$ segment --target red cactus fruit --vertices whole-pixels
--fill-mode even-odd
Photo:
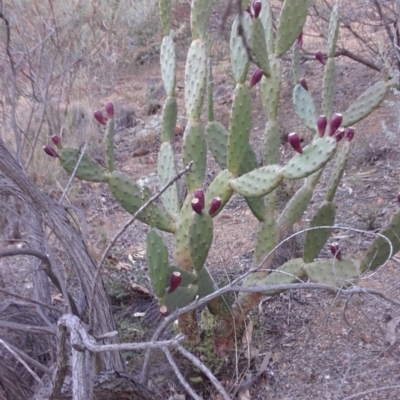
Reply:
[[[46,154],[52,157],[59,157],[59,155],[55,149],[51,146],[50,145],[47,145],[43,146],[43,149]]]
[[[350,141],[349,142],[353,139],[355,132],[355,128],[353,127],[348,127],[345,131],[345,136],[346,140]]]
[[[252,6],[254,13],[254,18],[258,18],[261,11],[261,9],[262,5],[260,0],[253,0],[252,5]]]
[[[205,202],[205,198],[204,191],[201,189],[196,189],[193,194],[194,198],[199,200],[201,207],[202,211],[204,208]]]
[[[343,138],[345,135],[345,130],[344,128],[340,128],[335,132],[334,136],[337,142],[338,142],[343,139]]]
[[[300,79],[300,83],[303,88],[307,91],[308,91],[308,86],[305,78],[304,77]]]
[[[325,65],[326,63],[326,62],[323,55],[321,51],[317,51],[315,54],[316,61],[317,59],[321,64]]]
[[[340,249],[339,244],[335,242],[330,245],[330,250],[333,256],[335,256],[336,259],[341,260],[342,258],[341,250]]]
[[[303,152],[303,148],[302,150],[300,139],[297,133],[293,132],[288,135],[288,141],[289,143],[295,151],[301,154]]]
[[[329,131],[329,136],[333,136],[340,126],[342,122],[343,118],[342,114],[339,113],[335,113],[332,117],[330,122]]]
[[[302,49],[303,45],[303,30],[299,35],[296,40],[296,42],[299,48]]]
[[[109,102],[110,103],[107,103],[105,107],[107,115],[107,117],[111,119],[114,118],[114,107],[113,103]]]
[[[180,284],[182,279],[181,274],[180,272],[174,271],[170,279],[170,284],[168,292],[171,293],[175,291]]]
[[[100,110],[98,110],[94,112],[94,116],[95,118],[100,124],[105,125],[107,124],[106,120],[104,116]]]
[[[327,123],[327,117],[324,115],[320,115],[317,120],[317,124],[318,134],[320,137],[323,137],[326,129]]]
[[[202,211],[204,207],[204,204],[202,207],[201,201],[199,199],[195,198],[191,201],[191,204],[193,211],[200,215],[202,215]]]
[[[55,135],[54,134],[51,138],[51,140],[53,143],[54,144],[58,147],[61,147],[61,138],[59,136]]]
[[[216,197],[212,199],[209,210],[209,215],[211,216],[215,214],[219,209],[221,206],[221,199],[220,197]]]
[[[253,74],[250,81],[249,86],[250,89],[256,85],[262,78],[263,74],[262,70],[258,69],[256,69],[253,73]]]

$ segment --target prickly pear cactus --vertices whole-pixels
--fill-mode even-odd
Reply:
[[[150,227],[147,236],[147,263],[151,280],[163,314],[171,312],[215,291],[217,287],[207,268],[207,257],[213,241],[213,218],[223,209],[234,193],[244,196],[250,209],[259,222],[254,257],[256,266],[276,246],[283,234],[300,218],[312,199],[314,189],[326,165],[335,158],[324,201],[319,206],[310,223],[311,230],[306,235],[303,258],[288,261],[271,274],[263,271],[248,275],[243,284],[264,285],[295,282],[305,278],[315,282],[345,286],[366,270],[376,268],[385,261],[390,251],[397,252],[400,248],[400,218],[397,212],[390,225],[381,232],[390,241],[391,247],[381,237],[374,242],[360,266],[355,260],[343,259],[337,245],[331,245],[333,257],[325,260],[315,260],[328,240],[335,220],[335,194],[350,154],[354,130],[351,126],[367,116],[382,102],[391,83],[382,81],[375,84],[357,99],[343,114],[334,109],[335,85],[335,50],[339,27],[339,8],[335,6],[330,19],[326,57],[319,51],[315,58],[325,65],[322,87],[322,105],[316,105],[301,73],[300,59],[303,43],[302,31],[307,17],[309,0],[283,0],[275,35],[269,0],[242,1],[244,8],[234,21],[230,41],[232,73],[236,84],[228,128],[223,126],[214,115],[211,61],[209,51],[208,23],[213,0],[192,0],[191,11],[192,42],[187,55],[184,82],[185,109],[188,122],[183,138],[182,157],[184,166],[193,161],[192,167],[185,177],[187,196],[182,205],[179,199],[177,183],[173,184],[161,197],[162,204],[153,204],[139,215],[139,219]],[[160,53],[161,76],[167,96],[163,108],[160,135],[162,142],[158,157],[158,175],[161,187],[176,175],[175,155],[171,143],[178,113],[175,95],[176,67],[175,45],[170,30],[170,0],[159,0],[159,6],[163,37]],[[109,103],[106,107],[107,119],[99,110],[94,114],[99,123],[106,125],[106,145],[107,171],[85,154],[76,170],[76,178],[106,183],[118,202],[130,213],[136,212],[150,197],[149,190],[141,187],[128,176],[114,168],[114,109]],[[293,149],[293,157],[285,164],[280,163],[278,112],[281,82],[281,56],[293,48],[293,104],[300,121],[316,135],[308,146],[302,147],[297,133],[289,134],[288,140]],[[208,304],[209,310],[221,320],[220,335],[229,337],[235,324],[231,317],[236,311],[249,312],[258,297],[244,293],[231,305],[225,297],[217,298]],[[252,92],[258,83],[267,119],[261,167],[249,140],[252,127],[251,114]],[[63,148],[58,138],[53,138],[59,152],[46,145],[46,153],[59,159],[62,166],[70,173],[75,169],[79,156],[79,149]],[[276,189],[286,180],[303,180],[303,184],[278,216],[275,209]],[[208,150],[222,170],[207,188],[203,188]],[[173,234],[173,252],[169,255],[162,231]],[[251,60],[255,62],[256,71],[248,78]],[[206,107],[207,121],[204,125],[201,116]]]

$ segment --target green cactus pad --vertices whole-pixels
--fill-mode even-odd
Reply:
[[[109,178],[109,173],[95,160],[91,156],[85,152],[77,169],[75,176],[79,179],[87,181],[96,182],[107,182]],[[67,172],[71,174],[73,172],[81,154],[81,150],[79,148],[65,147],[59,151],[59,156],[60,164]]]
[[[304,184],[295,194],[288,203],[280,215],[278,219],[277,224],[279,231],[285,231],[300,219],[307,208],[311,200],[313,193],[313,188],[306,184]]]
[[[388,241],[378,235],[371,244],[367,251],[365,256],[361,263],[360,269],[362,273],[368,270],[373,270],[384,264],[388,259],[390,255],[390,247]],[[391,256],[393,256],[400,251],[400,209],[394,215],[388,225],[379,231],[379,233],[387,238],[390,242],[392,246],[392,252]]]
[[[309,264],[305,264],[304,269],[306,274],[312,282],[324,284],[339,287],[348,286],[357,279],[360,275],[357,265],[353,260],[347,259],[338,260],[335,258],[330,259],[320,260]]]
[[[249,60],[246,48],[243,42],[242,36],[238,34],[239,20],[239,16],[237,16],[233,23],[231,32],[230,45],[230,52],[231,64],[234,78],[237,83],[245,83],[248,71],[249,65]],[[251,33],[251,18],[247,12],[242,13],[242,26],[244,34],[248,44],[250,43]]]
[[[114,133],[115,125],[114,118],[109,118],[107,122],[105,142],[106,154],[107,167],[110,173],[114,170]]]
[[[293,47],[292,66],[293,83],[296,84],[300,81],[301,77],[300,55],[300,50],[299,46],[297,42],[296,41]]]
[[[386,82],[380,81],[375,84],[365,91],[346,111],[343,115],[343,118],[341,126],[344,127],[352,126],[369,115],[372,111],[376,109],[384,99],[387,93],[389,86]]]
[[[255,17],[252,21],[251,44],[252,51],[257,65],[264,73],[268,77],[270,77],[271,73],[269,62],[266,40],[265,37],[263,24],[259,18],[255,19]]]
[[[197,294],[200,299],[212,293],[218,289],[218,288],[208,270],[205,266],[198,271],[196,271],[198,278],[198,284],[199,288]],[[223,295],[214,299],[207,303],[208,310],[214,315],[231,317],[232,313],[228,296]]]
[[[242,160],[242,163],[240,168],[239,175],[243,175],[258,168],[258,163],[256,155],[253,149],[249,143],[248,147],[244,156]],[[249,197],[245,197],[246,202],[256,218],[260,221],[265,221],[265,207],[263,198]]]
[[[170,181],[177,173],[175,164],[174,155],[171,143],[162,143],[158,156],[158,174],[159,184],[161,188]],[[180,204],[178,192],[178,186],[176,181],[161,195],[161,198],[164,206],[170,215],[176,218],[180,212]]]
[[[316,229],[307,232],[303,252],[303,258],[306,263],[310,263],[315,259],[330,237],[332,229],[325,228],[323,229]],[[325,226],[334,226],[336,212],[335,205],[331,202],[324,201],[315,213],[310,223],[309,227],[311,228]]]
[[[212,69],[212,65],[210,57],[208,57],[207,62],[207,78],[206,82],[207,106],[207,119],[209,123],[210,123],[214,121],[214,114],[213,105],[214,107],[213,98],[213,82]]]
[[[230,185],[234,191],[246,197],[261,197],[273,191],[283,180],[283,175],[280,173],[281,167],[276,165],[269,165],[257,169],[231,181]]]
[[[251,104],[250,91],[246,84],[238,84],[236,87],[232,107],[229,126],[228,141],[227,166],[229,171],[236,174],[239,172],[240,167],[246,148],[247,150],[251,128]]]
[[[259,280],[256,283],[257,286],[278,285],[294,283],[299,283],[304,275],[304,269],[303,271],[304,264],[303,260],[299,258],[288,261],[284,264],[266,276],[266,277]],[[263,293],[263,295],[274,296],[284,291],[281,290],[271,290]]]
[[[176,60],[174,44],[172,36],[164,36],[161,46],[160,53],[160,57],[161,73],[164,86],[166,92],[169,97],[174,97],[175,93],[176,73]]]
[[[307,128],[311,130],[315,130],[318,114],[311,93],[307,90],[300,84],[298,84],[294,87],[293,94],[293,102],[295,109],[296,113],[302,122]]]
[[[212,200],[218,196],[221,200],[221,206],[218,212],[212,215],[215,217],[223,208],[230,199],[233,193],[233,191],[230,185],[231,180],[236,176],[227,170],[224,170],[219,173],[211,183],[205,195],[205,209],[208,213]]]
[[[161,140],[164,142],[170,142],[173,138],[176,125],[177,117],[177,103],[175,97],[167,97],[163,107],[162,115],[161,134]]]
[[[326,193],[325,200],[329,201],[333,201],[338,186],[340,182],[342,177],[348,160],[350,155],[351,146],[351,142],[346,140],[338,152],[330,177],[327,187],[327,191]]]
[[[204,213],[200,215],[194,212],[193,213],[193,219],[189,229],[189,241],[190,253],[192,262],[192,266],[195,270],[199,271],[203,267],[208,255],[209,250],[211,246],[213,237],[213,220],[208,214]]]
[[[108,182],[109,188],[115,198],[127,212],[134,214],[150,197],[149,192],[143,189],[125,173],[116,170],[111,173]],[[175,230],[175,223],[171,217],[160,207],[156,204],[152,202],[147,209],[138,215],[139,220],[151,226],[155,223],[156,227],[164,231],[173,233]]]
[[[165,36],[169,35],[170,27],[171,6],[171,0],[159,0],[159,12],[161,21],[162,31],[163,35]]]
[[[156,294],[159,298],[163,296],[165,292],[165,289],[168,285],[168,252],[162,233],[157,229],[153,228],[147,233],[146,242],[146,259],[151,281]]]
[[[338,4],[335,4],[333,8],[331,13],[330,20],[328,35],[328,45],[327,52],[328,58],[333,58],[335,53],[336,44],[339,32],[339,9]],[[328,114],[326,115],[330,115],[332,114]]]
[[[274,53],[274,33],[273,29],[274,25],[272,14],[269,2],[269,0],[261,0],[262,5],[261,10],[259,17],[263,25],[267,47],[267,53],[270,54]]]
[[[204,39],[206,36],[208,25],[209,20],[211,13],[212,7],[212,0],[193,0],[191,6],[191,25],[192,35],[193,39]]]
[[[259,223],[258,228],[256,243],[254,254],[254,264],[259,265],[263,260],[268,253],[276,246],[277,242],[278,234],[277,229],[276,222],[273,216],[266,216],[264,221]]]
[[[220,123],[216,121],[212,121],[207,123],[206,128],[206,133],[208,146],[215,160],[222,170],[227,168],[227,153],[228,133],[227,129]]]
[[[279,150],[280,140],[278,122],[273,120],[269,120],[266,124],[264,136],[264,152],[263,159],[264,165],[278,164],[279,160]]]
[[[207,149],[205,136],[203,129],[199,123],[193,122],[190,121],[186,127],[183,139],[182,158],[183,164],[187,165],[193,160],[193,164],[190,171],[185,176],[187,187],[189,193],[202,186],[205,174],[207,158]]]
[[[262,92],[262,102],[265,110],[270,121],[276,120],[278,115],[278,109],[280,97],[281,75],[280,60],[273,54],[269,54],[269,62],[271,70],[271,77],[269,78],[263,77],[261,82]]]
[[[181,275],[181,282],[179,286],[184,287],[194,283],[195,284],[197,284],[198,279],[197,275],[193,273],[172,265],[168,265],[168,276],[167,283],[169,283],[172,275],[175,272],[179,272]]]
[[[276,56],[282,56],[292,45],[301,32],[306,21],[309,3],[309,0],[285,0],[282,7],[279,19],[279,23],[277,31],[275,49]]]
[[[165,305],[167,308],[169,313],[173,313],[173,312],[190,304],[196,298],[198,287],[197,285],[192,284],[186,287],[179,286],[176,290],[169,294],[167,289],[165,292],[165,294],[161,301],[161,305]]]
[[[325,70],[323,79],[322,100],[322,104],[323,114],[330,117],[333,113],[335,93],[336,78],[335,73],[336,75],[335,68],[335,62],[334,58],[328,58],[327,63],[325,66]],[[314,128],[315,130],[316,121],[314,121]]]
[[[191,45],[187,56],[185,72],[185,103],[188,119],[191,121],[199,121],[203,102],[206,88],[207,64],[207,54],[206,47],[203,41],[199,40],[194,40]]]
[[[317,171],[325,165],[331,158],[335,152],[337,147],[337,142],[335,138],[326,136],[326,137],[316,139],[309,145],[303,148],[303,154],[296,154],[279,172],[287,179],[301,179],[306,177]]]

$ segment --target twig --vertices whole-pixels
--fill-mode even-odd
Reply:
[[[52,269],[51,265],[51,261],[48,255],[42,253],[38,251],[30,249],[8,249],[0,252],[0,258],[5,257],[12,256],[25,255],[32,256],[38,258],[43,262],[45,266],[45,270],[46,274],[52,282],[62,294],[64,298],[67,303],[68,307],[74,314],[78,315],[78,311],[74,301],[67,291],[64,284],[57,278]]]
[[[379,391],[388,390],[399,389],[400,387],[400,385],[395,385],[391,386],[387,386],[375,388],[368,390],[369,391],[360,392],[356,394],[344,398],[341,400],[348,400],[355,399],[359,397],[373,393]]]
[[[59,204],[62,204],[63,201],[75,176],[80,164],[83,157],[87,149],[88,144],[89,143],[85,141],[82,148],[80,150],[80,154],[76,164],[72,173],[64,190],[59,200]]]
[[[40,326],[34,326],[23,324],[13,322],[9,321],[0,320],[0,328],[2,328],[11,330],[22,331],[27,333],[46,334],[55,335],[56,333],[55,329],[52,329],[48,327]]]
[[[36,373],[29,367],[26,363],[14,350],[10,348],[11,347],[0,338],[0,344],[1,344],[20,362],[33,377],[39,384],[43,385],[43,383]]]
[[[51,393],[48,400],[56,400],[60,398],[62,386],[67,373],[67,356],[65,346],[67,335],[67,327],[59,324],[58,327],[57,340],[56,366],[53,375]]]
[[[136,211],[133,215],[122,227],[115,235],[104,251],[98,263],[98,268],[94,277],[91,291],[90,295],[89,314],[89,324],[91,328],[93,325],[93,308],[94,296],[97,282],[99,278],[101,271],[102,265],[109,252],[119,238],[136,219],[139,214],[144,210],[151,204],[157,200],[169,187],[184,175],[189,172],[192,166],[193,162],[192,160],[184,169],[179,172],[166,184],[155,194]]]
[[[27,302],[29,302],[49,309],[58,312],[60,312],[60,309],[56,308],[58,307],[51,306],[42,302],[28,298],[19,295],[5,290],[1,288],[0,287],[0,292],[1,292],[9,296],[11,296]]]
[[[231,400],[231,399],[225,389],[212,373],[205,365],[203,362],[179,344],[178,343],[175,347],[181,354],[189,360],[207,376],[210,381],[215,387],[218,391],[221,396],[226,400]]]
[[[202,400],[202,398],[195,393],[195,392],[183,376],[179,368],[175,362],[168,348],[167,347],[163,347],[162,349],[165,354],[167,359],[171,366],[174,372],[178,378],[180,382],[186,391],[191,395],[193,399],[198,400]]]

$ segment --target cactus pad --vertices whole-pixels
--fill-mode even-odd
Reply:
[[[207,31],[209,19],[211,14],[212,7],[212,0],[193,0],[191,6],[191,17],[190,15],[192,35],[193,39],[205,39]]]
[[[161,134],[161,140],[164,142],[170,142],[173,137],[176,125],[177,117],[177,103],[175,97],[167,97],[163,107],[162,115]]]
[[[274,165],[268,165],[252,171],[236,179],[232,180],[230,184],[234,191],[246,197],[259,197],[264,196],[272,191],[280,184],[283,179],[283,175],[280,173],[281,167]]]
[[[207,123],[206,129],[207,141],[209,148],[215,160],[222,170],[227,168],[227,152],[228,132],[224,126],[221,123],[214,121]]]
[[[386,82],[380,81],[375,84],[366,90],[346,111],[343,115],[342,125],[340,126],[346,127],[351,126],[355,124],[359,121],[363,119],[370,114],[373,110],[377,108],[386,96],[389,86]]]
[[[179,286],[176,290],[170,293],[166,290],[165,294],[161,301],[161,304],[166,306],[169,312],[171,313],[190,304],[195,298],[198,290],[198,286],[194,284],[191,284],[186,287]]]
[[[322,260],[308,264],[305,264],[304,269],[306,274],[312,282],[325,284],[339,287],[348,286],[357,279],[360,275],[357,265],[353,260],[347,259],[339,260],[335,258]]]
[[[161,21],[162,31],[163,35],[165,36],[169,34],[170,28],[171,5],[171,0],[159,0],[159,12]]]
[[[315,140],[310,144],[303,148],[303,154],[296,154],[279,172],[287,179],[301,179],[306,177],[317,171],[325,165],[332,157],[337,147],[337,142],[335,138],[331,137],[323,137]]]
[[[312,262],[316,258],[330,236],[332,229],[324,228],[322,229],[315,229],[307,232],[305,242],[303,253],[303,258],[306,263]],[[336,210],[334,204],[330,202],[324,201],[315,213],[310,223],[310,228],[325,226],[332,226],[334,225]]]
[[[274,53],[274,37],[273,24],[274,26],[269,0],[261,0],[262,5],[261,10],[259,17],[262,23],[264,28],[265,38],[267,46],[267,53],[270,54]]]
[[[264,33],[264,28],[260,19],[255,17],[252,21],[251,46],[258,68],[260,68],[267,77],[270,77],[271,73],[269,62],[267,47],[266,41]]]
[[[335,4],[333,8],[331,13],[329,26],[328,37],[328,43],[327,52],[328,58],[333,58],[335,53],[336,44],[339,32],[339,8],[338,4]],[[332,114],[328,114],[326,115],[330,115]]]
[[[209,210],[212,200],[218,196],[221,200],[221,206],[218,212],[212,216],[214,217],[220,212],[232,196],[233,191],[230,185],[230,181],[234,178],[234,175],[227,170],[222,170],[212,182],[209,187],[206,193],[205,198],[205,209]]]
[[[189,245],[191,258],[192,262],[192,266],[195,270],[199,270],[203,267],[208,255],[209,250],[211,246],[213,238],[213,223],[212,219],[209,215],[204,213],[200,215],[196,213],[193,213],[193,219],[189,231]]]
[[[157,229],[153,228],[149,230],[146,239],[146,258],[152,284],[155,292],[158,297],[162,297],[168,284],[168,252],[162,233]]]
[[[172,36],[164,36],[161,46],[160,53],[161,74],[165,90],[168,96],[174,97],[175,93],[176,67],[176,61],[174,44]]]
[[[178,267],[169,264],[168,269],[168,275],[167,282],[169,282],[171,277],[174,272],[178,272],[181,274],[181,278],[180,287],[184,287],[197,282],[198,278],[198,276],[190,272]]]
[[[82,158],[76,172],[76,177],[82,180],[94,182],[107,182],[109,178],[109,174],[105,169],[101,167],[99,163],[86,153],[85,153]],[[76,148],[69,147],[65,147],[59,152],[59,156],[60,164],[67,172],[71,174],[73,172],[81,154],[80,149]]]
[[[254,262],[257,266],[262,262],[266,255],[276,246],[278,234],[277,229],[276,222],[274,218],[270,216],[266,216],[265,221],[259,223],[257,236],[257,240],[255,249],[254,254]]]
[[[278,110],[280,95],[281,77],[281,73],[280,60],[273,54],[269,54],[269,62],[271,70],[271,77],[269,78],[263,77],[261,82],[262,86],[262,100],[264,108],[267,114],[270,121],[276,120],[278,115]]]
[[[304,88],[301,84],[296,84],[293,91],[293,102],[295,109],[296,113],[304,125],[311,130],[315,130],[317,120],[318,116],[316,108],[310,92]]]
[[[325,71],[323,80],[322,101],[322,107],[324,115],[329,116],[333,114],[333,109],[334,105],[336,77],[335,74],[336,73],[335,68],[335,62],[334,58],[328,58],[327,63],[325,66]]]

